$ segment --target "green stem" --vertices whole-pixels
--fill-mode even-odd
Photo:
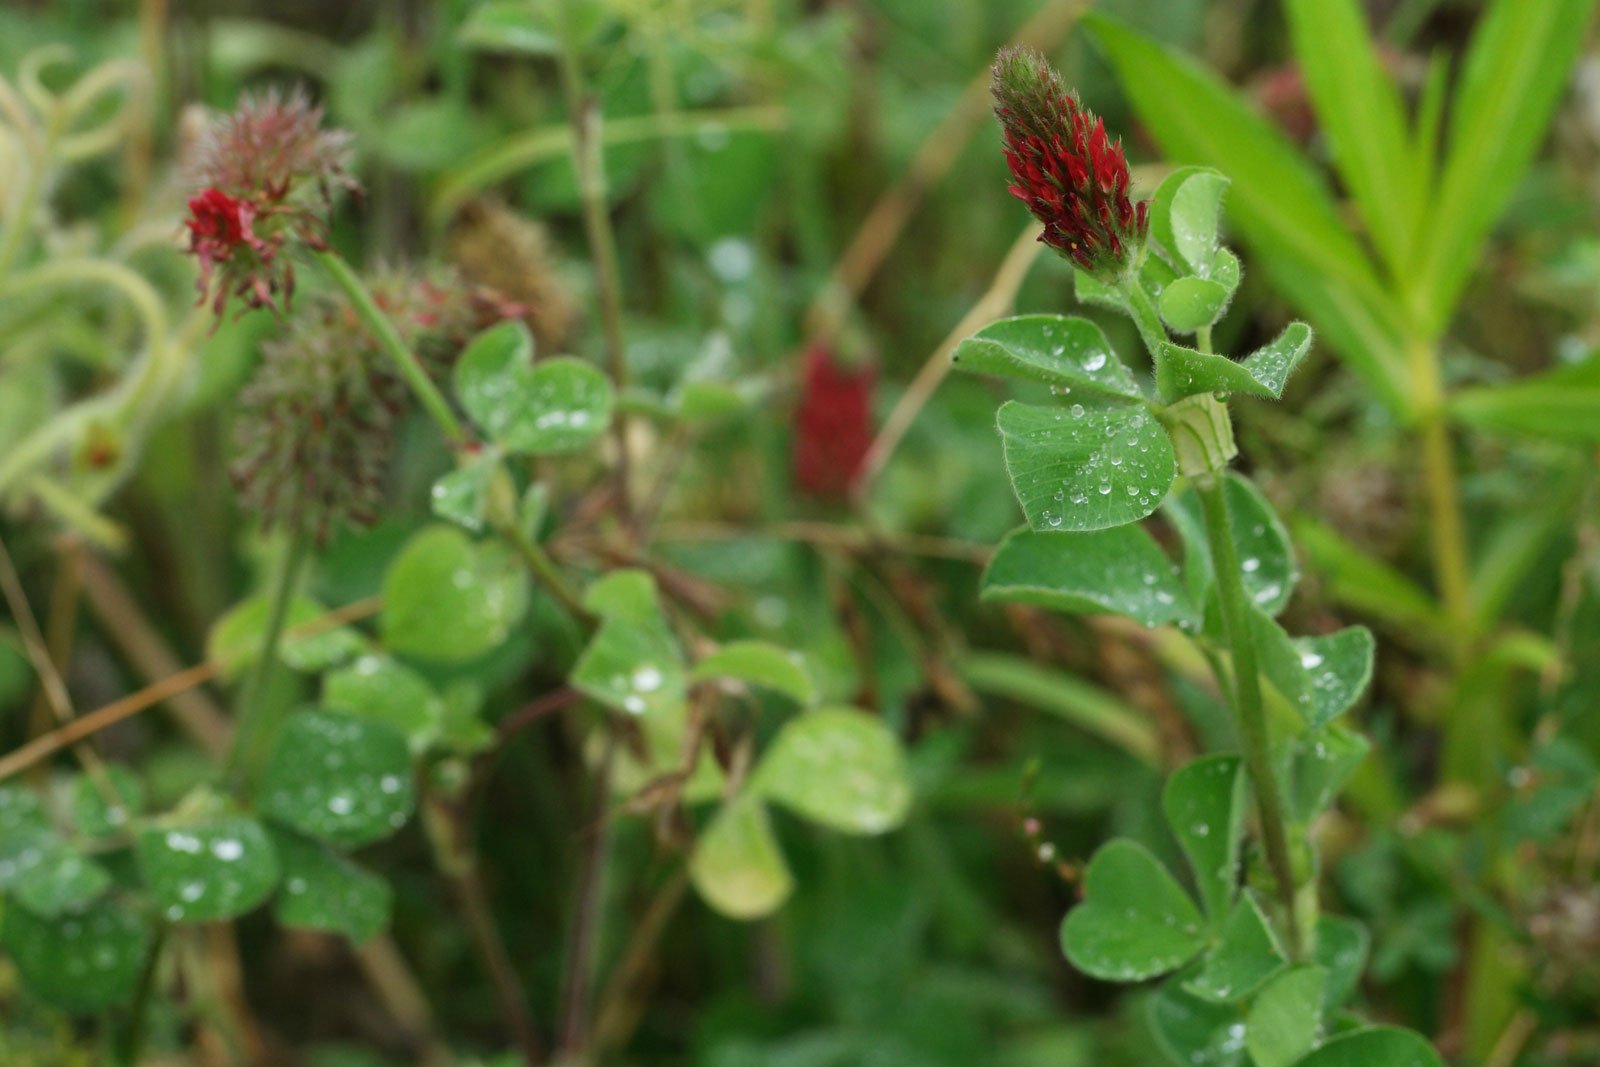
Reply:
[[[1414,342],[1409,353],[1413,392],[1418,413],[1424,490],[1429,512],[1429,528],[1436,586],[1451,626],[1452,652],[1458,663],[1463,659],[1473,637],[1473,613],[1466,541],[1449,425],[1447,421],[1437,348],[1427,342]]]
[[[588,97],[583,84],[580,49],[572,19],[573,5],[562,5],[566,16],[560,62],[563,94],[573,135],[574,163],[577,175],[586,237],[595,266],[595,279],[609,370],[617,393],[626,392],[630,380],[623,332],[620,272],[616,238],[608,212],[603,137],[598,106]],[[631,525],[627,419],[619,412],[613,423],[617,453],[617,493],[625,525]]]
[[[1136,266],[1133,273],[1123,281],[1121,289],[1128,301],[1130,314],[1153,363],[1159,359],[1160,345],[1168,340],[1167,334],[1156,305],[1139,281]]]
[[[158,928],[141,973],[131,1006],[127,1026],[116,1048],[117,1062],[128,1067],[134,1067],[141,1062],[147,1030],[147,1020],[150,1004],[154,991],[162,952],[168,932],[166,925],[162,924]]]
[[[557,565],[537,542],[514,522],[508,523],[497,522],[493,525],[497,533],[508,541],[517,552],[533,576],[573,617],[586,630],[593,630],[594,616],[584,608],[581,599],[566,581]]]
[[[1228,517],[1223,480],[1218,474],[1195,478],[1194,487],[1202,506],[1223,626],[1233,665],[1233,702],[1247,766],[1257,800],[1268,862],[1282,901],[1291,959],[1299,959],[1301,939],[1296,906],[1296,885],[1288,842],[1284,808],[1270,761],[1268,735],[1256,649],[1248,599]]]
[[[401,338],[390,320],[376,304],[371,295],[356,273],[342,257],[329,249],[316,253],[317,260],[328,272],[348,298],[358,315],[374,335],[416,397],[453,447],[465,445],[470,439],[447,400],[434,383],[418,359]]]
[[[291,540],[277,577],[266,627],[258,654],[241,694],[236,738],[228,760],[228,774],[241,787],[250,787],[259,773],[278,731],[281,717],[268,709],[272,706],[262,703],[277,662],[279,649],[293,599],[304,564],[309,554],[309,538],[300,532]]]

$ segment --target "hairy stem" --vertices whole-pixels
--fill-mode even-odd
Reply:
[[[271,745],[277,734],[281,716],[273,713],[263,701],[274,671],[291,604],[309,551],[309,538],[302,532],[291,540],[277,576],[266,626],[256,660],[248,676],[240,697],[237,732],[228,762],[228,774],[239,786],[250,787],[260,773]]]
[[[1296,920],[1296,887],[1288,843],[1284,808],[1270,760],[1268,736],[1255,643],[1247,596],[1230,525],[1222,478],[1215,475],[1195,479],[1195,489],[1202,507],[1224,631],[1233,663],[1232,697],[1246,762],[1257,802],[1268,862],[1282,901],[1291,959],[1298,959],[1301,953],[1299,924]]]
[[[316,258],[347,296],[358,315],[375,337],[417,399],[453,447],[467,444],[468,435],[449,404],[415,355],[400,337],[393,324],[377,305],[368,290],[348,263],[334,251],[317,252]]]

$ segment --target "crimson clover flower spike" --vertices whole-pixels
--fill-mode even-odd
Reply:
[[[1120,139],[1112,142],[1102,121],[1065,88],[1059,75],[1038,52],[1010,47],[1000,52],[992,70],[996,115],[1002,127],[1004,151],[1013,181],[1009,189],[1045,227],[1039,239],[1081,268],[1107,280],[1121,274],[1138,253],[1148,231],[1147,201],[1132,202],[1128,195],[1130,176]]]
[[[269,307],[277,311],[292,298],[294,282],[293,254],[300,249],[326,249],[332,208],[338,192],[359,192],[359,184],[346,172],[350,135],[322,127],[323,113],[300,89],[286,95],[275,91],[243,99],[235,111],[213,120],[196,140],[186,160],[186,172],[196,192],[188,201],[188,250],[199,262],[200,303],[209,301],[219,320],[230,297],[241,297],[247,308]]]

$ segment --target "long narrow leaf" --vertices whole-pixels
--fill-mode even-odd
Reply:
[[[1173,160],[1208,165],[1224,170],[1232,180],[1228,214],[1258,255],[1260,266],[1314,323],[1325,340],[1375,391],[1392,412],[1408,413],[1402,314],[1377,277],[1364,250],[1341,219],[1328,188],[1279,131],[1246,104],[1222,81],[1191,59],[1150,40],[1105,16],[1091,15],[1084,20],[1110,60],[1138,113]]]
[[[1355,199],[1371,239],[1396,276],[1402,272],[1411,231],[1409,221],[1421,204],[1409,174],[1412,157],[1407,148],[1405,121],[1398,92],[1382,66],[1367,29],[1364,13],[1354,0],[1286,0],[1294,46],[1321,128],[1330,142],[1338,171]]]
[[[1454,311],[1485,241],[1543,137],[1584,40],[1597,0],[1496,0],[1478,26],[1467,57],[1451,115],[1450,144],[1440,180],[1432,221],[1415,270],[1419,309],[1429,332],[1441,332]]]

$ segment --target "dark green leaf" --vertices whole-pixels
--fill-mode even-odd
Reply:
[[[1444,1061],[1421,1036],[1411,1031],[1385,1027],[1377,1027],[1335,1037],[1297,1063],[1295,1067],[1445,1067]]]
[[[1013,532],[1002,542],[982,576],[982,600],[1032,604],[1070,613],[1124,615],[1150,628],[1190,618],[1194,613],[1176,568],[1152,538],[1136,524],[1111,529],[1076,533],[1036,533],[1024,528]]]
[[[1286,607],[1299,575],[1288,534],[1265,498],[1249,480],[1231,470],[1224,478],[1229,523],[1240,560],[1243,584],[1254,605],[1275,616]],[[1185,544],[1185,570],[1193,601],[1202,604],[1212,583],[1210,554],[1197,496],[1188,488],[1172,497],[1167,510]]]
[[[1117,839],[1098,849],[1086,870],[1083,882],[1084,901],[1069,912],[1061,930],[1063,950],[1073,965],[1091,976],[1110,981],[1137,982],[1172,971],[1192,959],[1204,947],[1203,920],[1192,902],[1154,855],[1134,841]]]
[[[1320,966],[1306,965],[1286,971],[1271,981],[1255,998],[1248,1013],[1246,1025],[1246,1044],[1255,1067],[1290,1067],[1312,1048],[1318,1033],[1327,974]]]
[[[5,908],[3,941],[27,990],[41,1000],[68,1011],[87,1012],[100,1011],[126,1002],[133,994],[145,964],[151,938],[146,926],[126,908],[107,900],[81,913],[45,918],[21,908]]]
[[[1365,737],[1332,722],[1320,728],[1309,731],[1294,740],[1291,774],[1290,804],[1293,818],[1307,823],[1328,807],[1354,774],[1371,749]]]
[[[1163,810],[1189,861],[1200,897],[1213,926],[1219,925],[1230,912],[1238,884],[1239,847],[1243,829],[1247,798],[1242,761],[1233,755],[1214,755],[1193,761],[1172,775],[1162,793]]]
[[[1149,1000],[1147,1010],[1152,1032],[1171,1063],[1188,1067],[1247,1067],[1244,1020],[1238,1007],[1209,1002],[1186,992],[1178,981],[1168,983]]]
[[[335,932],[360,945],[388,927],[392,905],[392,893],[386,881],[321,844],[284,830],[272,834],[282,865],[283,881],[274,902],[274,914],[282,925]]]
[[[72,820],[79,833],[91,838],[108,837],[125,831],[131,818],[143,811],[145,794],[143,782],[134,772],[122,765],[112,764],[105,767],[105,777],[99,780],[89,774],[80,775],[74,780],[71,799]]]
[[[207,922],[230,918],[250,911],[266,899],[278,882],[280,869],[276,852],[263,826],[253,818],[241,815],[213,815],[145,828],[137,837],[137,855],[152,896],[168,921]]]
[[[1286,955],[1253,893],[1246,890],[1221,928],[1217,944],[1207,953],[1198,972],[1183,985],[1186,990],[1204,999],[1221,1003],[1238,1001],[1248,997],[1287,965]]]
[[[386,724],[407,737],[414,751],[421,751],[437,737],[444,715],[444,703],[428,681],[415,671],[387,655],[365,655],[343,668],[324,676],[322,705],[330,710],[345,711]]]
[[[1142,519],[1160,505],[1177,473],[1171,444],[1161,424],[1140,405],[1092,407],[1077,403],[1054,408],[1025,405],[1012,401],[1001,406],[997,419],[1008,471],[1017,496],[1031,527],[1038,531],[1087,531],[1111,528]]]
[[[1143,398],[1128,368],[1119,360],[1099,327],[1088,319],[1051,315],[1028,315],[999,320],[958,344],[951,358],[958,370],[1043,382],[1073,396],[1087,399],[1139,400]]]
[[[261,813],[313,837],[343,847],[356,847],[387,837],[402,827],[416,805],[410,756],[405,737],[387,724],[344,713],[308,710],[296,714],[281,729],[260,786],[258,805]]]
[[[1315,957],[1315,961],[1327,971],[1327,978],[1324,1009],[1330,1012],[1342,1007],[1355,991],[1366,963],[1370,938],[1365,926],[1357,920],[1324,914],[1318,919]]]

